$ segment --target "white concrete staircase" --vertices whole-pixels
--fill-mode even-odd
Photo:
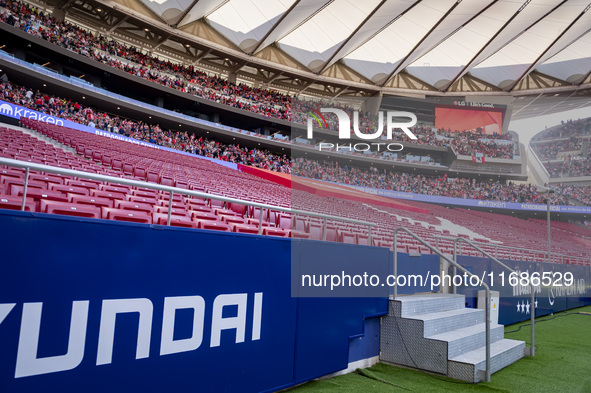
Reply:
[[[382,318],[380,350],[380,360],[441,374],[452,378],[477,383],[484,377],[477,371],[486,369],[485,344],[485,327],[484,310],[465,308],[465,299],[464,295],[440,294],[401,296],[389,302],[389,315]],[[491,355],[491,374],[515,362],[525,355],[525,342],[504,338],[504,326],[492,323],[490,327]]]

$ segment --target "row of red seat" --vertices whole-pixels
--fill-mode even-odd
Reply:
[[[358,202],[324,197],[299,190],[295,190],[198,158],[141,146],[97,135],[23,119],[23,124],[53,139],[76,149],[79,155],[68,153],[60,156],[57,164],[77,169],[163,184],[241,199],[367,221],[378,224],[372,231],[372,244],[391,248],[393,230],[401,226],[407,227],[432,244],[438,243],[442,251],[450,254],[454,251],[450,241],[437,240],[435,236],[452,236],[439,217],[444,218],[461,226],[481,240],[492,240],[483,248],[494,255],[515,257],[516,253],[497,249],[492,241],[510,245],[518,245],[521,237],[526,239],[525,245],[540,249],[530,243],[541,240],[537,226],[532,228],[515,217],[511,224],[527,232],[519,235],[506,225],[506,216],[449,209],[433,205],[422,205],[430,214],[399,211],[389,207],[368,205]],[[40,200],[51,200],[75,207],[85,204],[96,207],[92,215],[101,218],[139,220],[152,224],[167,223],[168,195],[147,189],[138,189],[118,185],[32,172],[27,206],[41,212]],[[174,194],[173,199],[171,224],[196,228],[211,225],[210,229],[232,230],[258,233],[259,209],[211,200],[207,201]],[[322,239],[324,223],[321,219],[291,216],[282,212],[265,210],[262,220],[264,234]],[[369,244],[369,239],[367,226],[328,220],[326,240],[346,243]],[[19,146],[6,146],[0,137],[0,155],[3,146],[10,149],[7,154],[14,156],[31,157],[34,152],[26,144],[40,144],[30,137],[24,136]],[[428,253],[432,251],[402,232],[397,241],[399,251]],[[10,174],[0,174],[0,193],[21,195],[21,184]],[[562,238],[554,246],[557,252],[579,255],[583,246],[575,240]],[[64,214],[77,214],[56,203],[52,211]],[[535,253],[521,253],[520,258],[528,260],[543,260]],[[44,157],[58,157],[58,153],[52,147],[44,147]],[[466,255],[479,255],[476,251],[464,247],[461,252]],[[45,209],[54,205],[45,203]]]

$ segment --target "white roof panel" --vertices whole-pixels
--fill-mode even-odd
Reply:
[[[296,0],[277,0],[270,2],[263,0],[233,0],[228,2],[209,15],[208,19],[213,27],[222,33],[235,44],[240,47],[252,46],[253,42],[258,43],[279,19],[291,6]]]
[[[278,41],[281,48],[304,65],[314,68],[326,61],[339,44],[347,38],[368,15],[380,0],[368,0],[361,2],[353,0],[335,0],[315,15],[285,37]]]
[[[314,72],[319,73],[338,61],[379,85],[398,72],[404,71],[439,89],[446,89],[446,84],[469,72],[475,77],[502,88],[509,87],[534,69],[551,76],[574,84],[588,74],[591,67],[591,16],[589,0],[297,0],[139,0],[168,24],[181,26],[202,19],[247,54],[253,54],[272,44]]]
[[[570,45],[537,67],[537,70],[545,74],[574,83],[581,83],[580,79],[591,71],[591,32],[588,32]]]

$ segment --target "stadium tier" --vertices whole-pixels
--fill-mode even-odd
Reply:
[[[562,124],[540,132],[531,140],[530,145],[552,178],[570,177],[577,178],[583,177],[591,175],[591,162],[588,157],[589,149],[589,138],[591,131],[591,118],[563,121]]]
[[[544,252],[537,249],[544,239],[546,227],[522,219],[495,214],[406,202],[419,208],[420,212],[372,204],[369,197],[364,202],[320,196],[303,190],[290,188],[204,159],[156,149],[85,132],[22,118],[22,125],[56,142],[68,150],[61,149],[15,129],[7,128],[2,129],[2,156],[9,158],[154,183],[272,205],[372,222],[378,225],[372,232],[371,244],[391,248],[393,230],[401,226],[407,227],[431,243],[439,243],[442,251],[452,254],[451,241],[439,237],[459,235],[486,243],[483,249],[502,258],[519,257],[527,261],[536,261]],[[28,184],[26,210],[31,211],[152,224],[167,224],[169,193],[65,176],[33,173]],[[259,210],[212,200],[174,195],[170,225],[197,228],[258,234]],[[265,210],[263,234],[321,240],[323,236],[322,220]],[[554,231],[553,253],[576,257],[587,257],[587,247],[591,232],[572,224],[563,223],[563,227]],[[2,208],[20,209],[24,185],[24,170],[5,167],[2,176]],[[326,239],[331,241],[366,245],[370,244],[367,227],[331,221],[328,225]],[[430,250],[403,233],[398,251],[431,254]],[[556,262],[577,264],[585,262],[556,255]],[[495,248],[495,245],[526,249],[518,253],[507,248]],[[467,251],[468,255],[477,256],[477,251]]]
[[[4,100],[52,115],[95,127],[113,133],[199,155],[286,173],[291,172],[291,161],[286,155],[275,154],[265,149],[222,143],[187,133],[163,129],[157,125],[123,118],[105,113],[66,99],[50,95],[10,83],[3,83],[2,87]],[[542,199],[533,186],[508,184],[504,182],[448,177],[433,178],[397,171],[379,173],[364,169],[340,167],[337,162],[326,161],[321,163],[310,160],[294,159],[296,174],[308,177],[362,186],[443,196],[525,203],[539,203]],[[564,195],[574,196],[563,190],[561,186],[556,186],[557,193],[550,196],[553,204],[569,204]],[[459,144],[478,140],[462,138],[454,140]],[[422,129],[420,135],[434,136],[428,129]],[[588,192],[588,187],[583,186],[577,196]],[[583,200],[575,198],[579,202],[586,204]]]
[[[155,83],[219,103],[266,116],[305,125],[307,113],[318,111],[323,104],[321,100],[307,100],[273,90],[253,88],[245,84],[234,84],[216,75],[209,75],[193,66],[187,66],[145,54],[138,49],[118,42],[114,39],[90,31],[68,22],[58,22],[50,15],[44,14],[37,8],[18,1],[9,1],[4,3],[5,10],[0,15],[3,22],[62,47],[69,49],[94,60]],[[419,127],[417,144],[450,147],[458,154],[472,156],[481,153],[484,157],[513,159],[518,146],[513,143],[509,134],[494,133],[490,135],[482,132],[476,133],[467,130],[437,129],[430,127]],[[361,112],[359,126],[360,132],[370,134],[378,127],[378,122],[368,112]],[[335,118],[328,117],[326,124],[329,130],[338,131],[338,123]],[[351,116],[354,110],[351,106],[338,104],[334,106],[345,111]],[[394,137],[394,141],[404,141],[404,137]]]
[[[180,132],[163,129],[157,124],[131,120],[83,106],[74,101],[45,93],[7,82],[0,85],[3,99],[46,114],[69,120],[117,134],[131,137],[135,139],[200,155],[232,162],[242,163],[257,167],[285,172],[289,172],[289,163],[286,156],[274,154],[265,149],[255,148],[250,149],[243,146],[232,144],[227,144],[201,137],[195,138],[194,134],[190,135],[186,132]]]
[[[588,1],[412,1],[126,0],[0,0],[0,233],[3,267],[0,277],[0,392],[204,392],[429,391],[588,391],[586,351],[591,299],[591,73]]]

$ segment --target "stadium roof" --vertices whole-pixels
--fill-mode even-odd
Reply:
[[[273,0],[98,0],[96,4],[105,5],[126,15],[126,20],[112,19],[112,31],[131,33],[139,20],[147,22],[162,34],[151,38],[155,31],[145,31],[143,38],[150,42],[152,38],[158,47],[187,52],[203,62],[217,52],[219,66],[242,75],[265,79],[267,83],[290,84],[299,80],[301,89],[315,90],[313,84],[322,84],[326,94],[337,94],[397,90],[456,94],[460,92],[501,93],[555,88],[578,89],[591,82],[591,7],[590,0]],[[70,0],[53,0],[58,4],[67,4],[69,8],[84,3],[87,15],[94,1]],[[194,44],[210,45],[210,53],[204,55],[197,48],[192,52],[185,48],[193,48]],[[333,88],[342,83],[342,89]],[[143,35],[140,28],[135,34]],[[185,44],[183,40],[196,41]]]

